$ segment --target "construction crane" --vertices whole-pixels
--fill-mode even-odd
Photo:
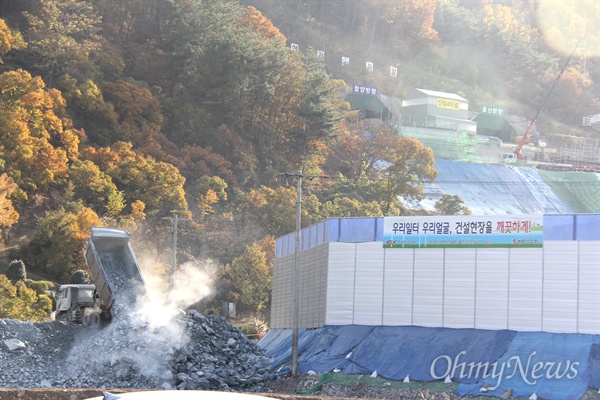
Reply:
[[[517,146],[515,147],[514,152],[518,160],[524,159],[521,152],[522,148],[529,138],[530,134],[534,127],[547,102],[555,87],[559,81],[562,75],[566,69],[570,61],[576,50],[583,38],[581,37],[571,52],[563,67],[556,78],[551,87],[544,100],[535,117],[531,122],[528,128]]]

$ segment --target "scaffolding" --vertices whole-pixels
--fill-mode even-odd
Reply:
[[[586,164],[600,166],[600,139],[576,137],[573,137],[556,148],[555,161],[557,162],[573,164]]]

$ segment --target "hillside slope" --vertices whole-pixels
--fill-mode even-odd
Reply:
[[[425,193],[427,198],[420,203],[421,207],[432,210],[435,202],[444,194],[459,195],[474,215],[544,214],[573,213],[577,211],[566,200],[561,197],[535,168],[518,167],[495,164],[484,164],[438,159],[435,164],[439,174],[438,178],[434,183],[425,185]]]

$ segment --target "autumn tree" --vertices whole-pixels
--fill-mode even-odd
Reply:
[[[334,184],[321,190],[317,193],[322,202],[333,201],[337,198],[346,197],[345,203],[349,205],[353,204],[352,199],[362,202],[364,211],[370,215],[384,215],[397,214],[402,208],[398,197],[417,198],[422,197],[422,186],[424,182],[431,182],[438,176],[434,166],[433,150],[422,145],[418,140],[397,136],[390,128],[380,124],[367,124],[363,121],[345,121],[336,138],[330,142],[328,158],[325,165],[328,175],[337,176]],[[374,205],[370,202],[376,202],[378,207]]]
[[[40,271],[49,274],[59,280],[66,281],[71,273],[77,270],[86,268],[82,253],[82,249],[92,226],[102,226],[103,222],[98,217],[90,208],[85,207],[78,203],[69,203],[67,208],[62,208],[58,210],[49,212],[40,220],[35,233],[29,245],[30,252],[27,257],[27,264],[35,267]]]
[[[67,102],[68,108],[73,118],[73,123],[85,131],[86,137],[91,144],[102,146],[107,146],[119,141],[125,141],[130,139],[126,132],[122,130],[119,121],[119,116],[113,103],[105,101],[104,96],[99,86],[91,80],[86,80],[81,82],[66,73],[56,80],[55,85],[62,93]]]
[[[98,214],[105,217],[114,219],[117,218],[125,207],[124,196],[123,192],[119,191],[108,174],[100,170],[100,168],[90,160],[77,160],[71,166],[69,170],[69,177],[70,197],[75,200],[81,200],[91,208]]]
[[[65,73],[80,77],[93,75],[95,66],[90,58],[90,54],[99,51],[102,47],[99,33],[101,19],[97,14],[90,2],[77,0],[38,0],[30,10],[24,13],[28,23],[28,28],[25,32],[25,38],[29,46],[25,52],[27,63],[52,85],[55,78]]]
[[[440,214],[445,215],[467,215],[472,214],[468,207],[465,206],[462,198],[457,195],[443,194],[440,199],[435,202],[435,208]]]
[[[25,71],[10,71],[0,75],[0,85],[3,89],[0,95],[0,131],[3,137],[3,149],[0,155],[4,163],[4,169],[16,184],[22,197],[55,184],[63,183],[67,176],[69,159],[78,157],[80,134],[71,128],[71,121],[65,116],[65,103],[60,93],[54,89],[46,90],[44,82],[39,77],[35,78]]]
[[[225,181],[219,177],[205,176],[201,176],[190,189],[192,193],[196,194],[197,209],[201,222],[207,215],[216,213],[217,211],[215,207],[219,202],[223,202],[227,200],[227,185]]]
[[[392,1],[370,0],[370,4],[374,17],[368,19],[371,45],[375,39],[381,40],[383,47],[406,52],[417,45],[435,44],[439,40],[437,31],[433,28],[435,10],[437,1],[432,0],[418,1],[414,0]]]
[[[291,185],[274,188],[262,186],[260,188],[251,190],[247,195],[244,200],[247,215],[263,228],[266,234],[277,236],[286,234],[295,230],[296,220],[296,208],[297,192],[296,187]],[[303,226],[307,226],[313,223],[320,221],[320,216],[319,209],[321,204],[315,195],[311,194],[303,196],[303,202],[301,211]]]
[[[131,206],[139,200],[143,204],[143,211],[149,217],[158,218],[176,213],[182,216],[188,216],[188,206],[185,196],[184,186],[185,180],[176,167],[171,164],[157,161],[151,157],[140,154],[134,151],[131,143],[119,142],[109,148],[98,149],[89,147],[82,150],[82,158],[91,160],[110,176],[117,189],[124,193],[124,201],[128,208],[124,211],[132,211]]]
[[[234,259],[230,264],[225,266],[221,277],[227,280],[233,285],[230,297],[238,302],[241,310],[249,310],[258,313],[264,312],[270,301],[271,283],[271,272],[273,263],[274,245],[275,239],[269,236],[260,242],[256,242],[246,246],[245,252],[240,256]]]
[[[104,84],[103,91],[105,101],[112,104],[117,115],[120,128],[124,131],[136,148],[150,147],[152,142],[156,142],[156,137],[161,130],[163,119],[158,100],[156,100],[150,90],[128,81],[122,80],[118,80],[115,82],[108,82]]]
[[[335,138],[331,140],[328,149],[327,161],[325,165],[326,171],[330,174],[340,174],[346,179],[357,182],[364,177],[373,177],[374,166],[381,158],[382,153],[385,149],[380,146],[386,144],[372,138],[383,135],[388,136],[394,135],[391,129],[383,125],[370,125],[364,120],[345,120],[342,124]]]
[[[285,46],[286,38],[274,24],[253,6],[247,6],[242,9],[243,14],[239,21],[243,24],[250,27],[262,37],[279,41],[279,45]]]
[[[15,319],[29,321],[41,321],[45,320],[52,309],[52,302],[49,296],[45,294],[37,294],[35,290],[29,288],[21,281],[14,284],[4,275],[0,275],[0,318],[7,319]]]
[[[323,203],[319,210],[319,214],[322,219],[350,217],[366,217],[383,216],[380,204],[376,201],[365,202],[355,198],[340,196]]]
[[[168,38],[172,28],[171,24],[176,2],[160,0],[132,0],[124,1],[102,0],[95,0],[93,5],[102,17],[102,35],[112,44],[109,48],[113,53],[105,62],[110,65],[120,62],[127,75],[135,79],[143,80],[151,86],[155,86],[166,90],[170,90],[175,69],[173,68],[172,51],[174,44]]]
[[[423,183],[432,183],[437,177],[438,173],[434,166],[434,160],[433,151],[416,139],[393,136],[385,136],[375,139],[382,143],[385,148],[381,155],[382,164],[376,169],[378,177],[376,184],[381,196],[384,215],[399,213],[402,207],[398,200],[402,197],[419,200],[423,198]]]
[[[181,174],[185,177],[187,182],[186,186],[194,193],[198,190],[203,192],[201,188],[198,188],[198,179],[202,180],[206,176],[218,177],[223,180],[223,184],[227,186],[237,186],[237,180],[233,170],[234,166],[231,161],[219,154],[213,151],[212,147],[205,148],[197,146],[185,146],[179,150],[176,164]],[[205,186],[202,182],[199,186]]]
[[[338,120],[337,111],[341,103],[337,97],[340,87],[339,82],[330,82],[323,63],[311,52],[304,56],[291,51],[285,47],[282,35],[255,9],[241,9],[237,3],[230,0],[221,0],[210,2],[196,0],[181,4],[175,23],[178,42],[187,44],[176,49],[181,82],[171,100],[165,102],[174,112],[166,125],[175,142],[210,148],[229,159],[239,158],[247,168],[239,171],[238,181],[245,180],[255,186],[272,182],[279,171],[298,167],[304,162],[319,163],[313,159],[322,149],[318,142],[334,130]],[[233,135],[216,135],[215,131],[223,126]],[[185,108],[178,106],[180,99],[186,102]],[[200,107],[190,107],[190,101]]]
[[[0,62],[2,61],[1,57],[5,54],[12,49],[15,40],[11,31],[4,20],[0,18]]]
[[[0,229],[12,226],[14,224],[19,220],[19,213],[16,211],[10,198],[11,194],[16,190],[17,186],[8,176],[7,174],[0,174]]]
[[[572,66],[566,68],[556,85],[545,107],[545,115],[551,115],[560,116],[562,120],[569,121],[573,124],[579,124],[581,120],[580,110],[585,110],[588,106],[591,114],[595,104],[590,104],[590,100],[594,97],[591,92],[593,90],[592,83],[586,75],[581,72],[578,68]],[[547,82],[553,82],[560,73],[553,69],[544,74]],[[548,90],[551,90],[549,85]]]

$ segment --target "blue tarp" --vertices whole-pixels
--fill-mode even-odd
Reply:
[[[596,388],[600,388],[600,344],[593,344],[590,351],[589,363],[590,373],[590,387]]]
[[[553,190],[535,168],[517,167],[498,164],[485,164],[436,159],[435,167],[438,172],[438,178],[431,184],[427,184],[424,188],[426,196],[430,199],[430,206],[444,194],[458,195],[462,198],[464,203],[471,211],[473,215],[543,214],[554,214],[573,213],[572,209]]]
[[[474,384],[459,385],[456,392],[461,395],[480,395],[480,388],[485,384],[489,385],[487,395],[500,396],[510,387],[513,392],[513,397],[529,397],[534,391],[538,397],[545,399],[580,399],[592,384],[590,379],[591,375],[589,359],[593,344],[599,339],[594,335],[571,334],[533,333],[519,332],[506,351],[504,355],[497,360],[496,374],[490,374]]]
[[[539,398],[560,400],[569,399],[580,399],[588,388],[598,388],[600,384],[600,335],[570,334],[557,334],[542,332],[520,332],[505,330],[499,331],[468,329],[432,328],[409,326],[368,326],[349,325],[345,326],[327,326],[322,328],[300,331],[299,342],[298,372],[330,372],[335,369],[347,374],[370,374],[376,370],[379,376],[394,380],[402,380],[408,376],[410,380],[425,381],[443,380],[448,376],[458,383],[457,393],[461,395],[482,395],[500,397],[510,388],[514,397],[529,398],[534,392]],[[274,359],[271,369],[275,370],[291,362],[291,330],[270,330],[258,344]]]

